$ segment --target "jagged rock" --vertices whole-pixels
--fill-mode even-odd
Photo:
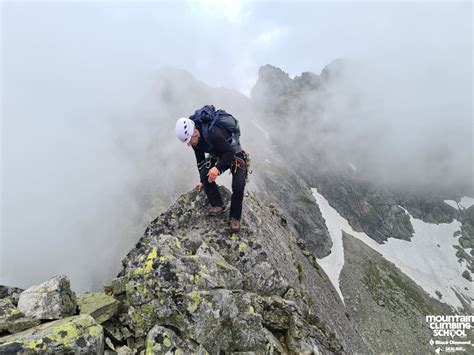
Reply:
[[[321,258],[328,255],[330,253],[332,242],[324,220],[315,199],[311,193],[311,186],[295,173],[288,171],[288,167],[286,163],[272,157],[272,166],[257,166],[257,169],[265,169],[265,174],[253,178],[257,180],[258,185],[261,190],[260,197],[261,201],[286,201],[282,207],[282,213],[273,207],[271,208],[272,214],[277,215],[284,218],[301,238],[303,238],[309,250],[314,254]],[[283,185],[281,181],[287,181]],[[281,216],[284,212],[285,216]]]
[[[422,220],[427,223],[451,223],[457,216],[457,210],[445,203],[443,196],[439,196],[431,192],[422,192],[406,191],[402,192],[398,191],[394,194],[398,203],[408,210],[408,211],[414,218]]]
[[[380,243],[384,242],[389,238],[394,238],[406,240],[410,240],[413,235],[414,231],[409,217],[402,208],[398,207],[399,202],[395,198],[393,194],[366,181],[345,176],[333,173],[320,174],[315,182],[318,192],[322,194],[329,202],[348,222],[356,231],[363,232],[376,241]]]
[[[13,333],[21,332],[22,331],[33,327],[39,325],[41,321],[38,319],[31,318],[27,317],[23,317],[10,321],[4,326],[3,326],[0,321],[0,332],[2,328],[7,330],[8,332]]]
[[[32,327],[37,325],[41,322],[37,319],[26,317],[16,308],[10,298],[6,298],[0,299],[0,333],[6,331],[10,333],[16,333]]]
[[[0,320],[12,320],[20,318],[23,316],[22,312],[13,304],[10,298],[3,298],[5,299],[0,299]]]
[[[300,76],[296,76],[293,80],[295,85],[296,85],[298,92],[303,93],[305,93],[312,90],[316,90],[321,87],[321,80],[319,76],[313,73],[309,72],[303,72]]]
[[[74,352],[83,353],[85,352],[90,353],[102,354],[104,349],[103,328],[97,324],[91,316],[87,315],[79,315],[43,324],[29,329],[22,332],[0,338],[0,353],[37,352],[60,353]]]
[[[463,277],[469,281],[472,281],[472,278],[469,271],[467,270],[465,270],[462,274]]]
[[[105,339],[105,343],[109,348],[111,350],[115,351],[115,347],[110,339],[111,338],[106,337]]]
[[[20,294],[24,291],[23,289],[15,287],[10,287],[2,285],[0,285],[0,299],[1,299],[9,297],[14,305],[17,307]]]
[[[65,276],[61,275],[55,277],[48,281],[36,286],[33,286],[21,293],[18,305],[19,310],[27,316],[35,318],[48,320],[64,318],[75,314],[77,306],[75,293],[70,288],[70,284],[69,279]]]
[[[116,349],[117,353],[117,355],[131,355],[136,353],[136,351],[126,346],[122,346],[122,347]]]
[[[116,315],[118,311],[119,306],[119,302],[114,298],[103,293],[90,293],[81,295],[77,298],[77,302],[80,310],[80,314],[89,314],[100,324],[101,324]]]
[[[237,235],[229,232],[225,217],[209,217],[207,213],[207,202],[203,193],[193,191],[180,197],[173,206],[150,224],[145,234],[123,261],[124,268],[118,276],[127,279],[126,290],[129,319],[123,319],[132,329],[133,336],[127,339],[128,347],[140,350],[137,341],[146,335],[150,341],[150,331],[154,327],[167,334],[170,343],[196,350],[200,347],[209,353],[228,352],[247,352],[270,353],[340,351],[344,348],[341,342],[351,344],[351,349],[367,350],[362,343],[358,343],[346,317],[337,308],[337,301],[334,293],[318,292],[318,296],[328,309],[327,317],[322,315],[323,320],[315,318],[308,304],[308,297],[302,296],[300,291],[290,287],[289,282],[302,282],[293,276],[300,273],[309,279],[303,288],[313,288],[319,283],[331,287],[328,280],[319,278],[318,274],[308,262],[308,272],[296,268],[296,258],[307,259],[299,250],[287,224],[282,222],[281,215],[263,206],[250,194],[246,199],[243,214],[241,231]],[[220,188],[225,203],[229,202],[230,194],[227,189]],[[333,329],[343,329],[348,335],[344,340],[341,333],[336,337]],[[157,341],[147,342],[145,347],[157,347]],[[163,327],[175,333],[166,332]]]
[[[339,58],[332,61],[327,65],[324,67],[322,71],[320,76],[323,81],[325,82],[329,82],[336,79],[342,77],[340,76],[344,73],[345,65],[345,60]]]
[[[124,340],[124,336],[121,331],[120,328],[121,326],[119,322],[114,318],[112,319],[107,321],[101,324],[103,326],[105,334],[106,335],[111,338],[114,342],[121,342]]]
[[[146,354],[156,354],[158,353],[163,354],[190,353],[204,355],[208,352],[201,346],[196,346],[191,342],[186,342],[176,335],[176,334],[173,330],[160,326],[154,326],[149,332],[146,339]]]
[[[14,332],[11,329],[15,320],[21,319],[24,316],[13,303],[10,297],[6,298],[0,299],[0,333],[6,330],[10,332]]]
[[[116,295],[120,295],[126,292],[126,285],[127,279],[124,277],[119,277],[114,279],[113,279],[111,283],[112,283],[113,294]]]

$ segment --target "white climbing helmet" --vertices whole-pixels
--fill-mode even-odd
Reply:
[[[175,130],[177,138],[184,143],[188,143],[191,139],[192,136],[194,132],[195,125],[193,121],[191,119],[183,117],[184,118],[179,118],[176,124]]]

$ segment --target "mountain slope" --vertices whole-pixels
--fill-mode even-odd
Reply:
[[[367,348],[345,313],[344,309],[328,279],[308,252],[303,253],[287,225],[286,219],[275,206],[263,206],[252,194],[246,198],[243,214],[243,230],[238,234],[231,234],[226,227],[226,217],[209,218],[206,212],[207,204],[202,193],[192,192],[182,196],[169,210],[151,223],[144,236],[123,261],[124,268],[120,275],[127,279],[126,295],[129,305],[130,325],[137,338],[144,337],[154,325],[172,329],[185,343],[203,346],[208,352],[227,351],[267,351],[274,348],[286,352],[318,351],[324,353],[328,352],[351,351],[367,352]],[[222,188],[226,203],[230,195]]]

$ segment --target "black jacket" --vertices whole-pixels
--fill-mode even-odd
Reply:
[[[236,153],[234,149],[228,141],[231,136],[229,132],[222,128],[215,126],[212,130],[208,132],[208,137],[211,143],[211,145],[206,142],[200,129],[200,137],[197,145],[193,147],[198,165],[205,160],[205,153],[208,153],[217,157],[218,159],[216,166],[221,173],[230,168],[235,154]]]

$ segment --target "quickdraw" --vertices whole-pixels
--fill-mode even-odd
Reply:
[[[198,169],[199,171],[203,169],[202,168],[210,169],[211,167],[212,166],[216,164],[217,160],[217,159],[215,156],[209,155],[201,162],[197,164]]]

